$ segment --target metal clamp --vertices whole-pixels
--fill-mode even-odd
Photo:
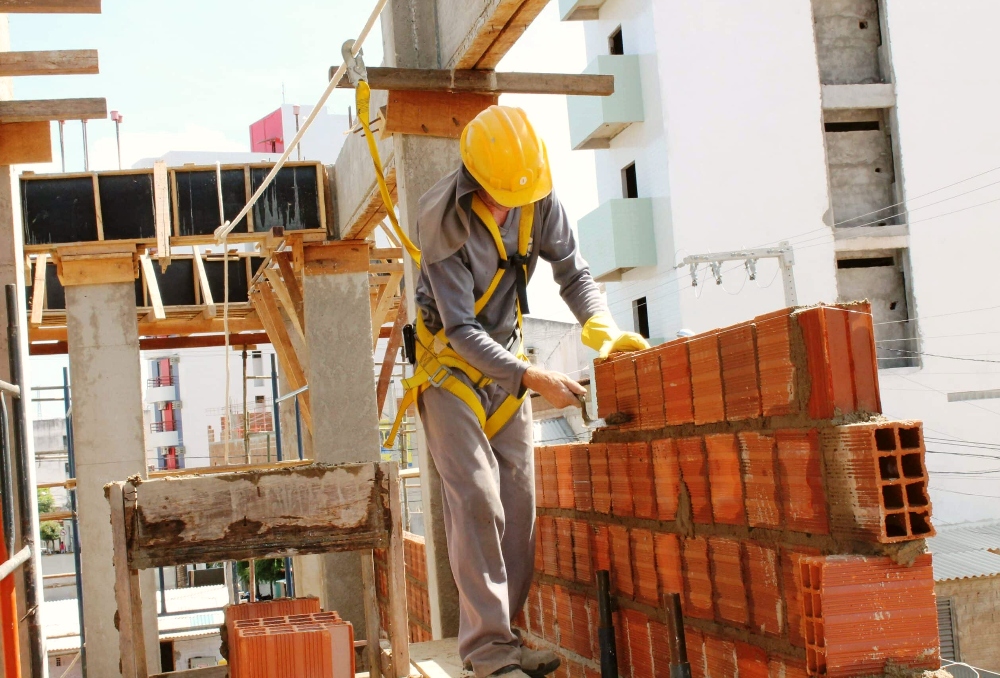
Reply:
[[[452,370],[446,366],[440,364],[438,368],[435,372],[429,379],[429,383],[435,388],[439,388],[444,384],[446,380],[452,376]],[[445,376],[439,376],[443,374]]]
[[[363,59],[363,50],[359,50],[355,57],[352,53],[355,41],[351,39],[342,44],[342,54],[346,68],[346,75],[351,85],[355,88],[360,81],[368,81],[367,71]]]

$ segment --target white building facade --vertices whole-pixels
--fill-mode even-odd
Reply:
[[[998,400],[981,399],[1000,387],[1000,310],[991,262],[1000,240],[1000,135],[994,126],[1000,45],[988,32],[1000,17],[1000,5],[986,0],[578,0],[559,0],[563,20],[584,20],[589,72],[616,75],[616,94],[608,98],[569,98],[571,141],[577,149],[595,149],[600,207],[579,221],[581,246],[596,276],[607,284],[609,304],[619,324],[661,341],[674,338],[680,329],[706,332],[786,305],[777,259],[759,259],[754,280],[742,261],[699,266],[694,286],[687,256],[790,244],[794,258],[792,270],[799,305],[867,298],[872,302],[886,416],[924,420],[935,513],[940,523],[1000,516],[1000,474],[980,473],[999,467]]]

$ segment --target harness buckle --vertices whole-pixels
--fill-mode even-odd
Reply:
[[[430,385],[436,388],[440,388],[444,384],[446,380],[452,376],[452,370],[448,367],[440,364],[434,374],[429,377],[429,381]]]

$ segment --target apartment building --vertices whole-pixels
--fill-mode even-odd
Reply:
[[[786,306],[791,295],[798,304],[869,299],[876,326],[884,412],[892,416],[921,417],[925,422],[936,514],[946,522],[1000,515],[989,456],[1000,456],[996,427],[1000,392],[1000,319],[993,262],[1000,205],[1000,141],[991,118],[996,108],[998,43],[988,30],[1000,17],[1000,6],[984,0],[704,0],[559,0],[562,19],[584,21],[589,72],[616,75],[616,94],[606,98],[569,98],[570,136],[574,149],[595,149],[600,207],[578,221],[581,246],[597,278],[604,282],[616,321],[657,341],[673,339],[680,330],[705,331]]]

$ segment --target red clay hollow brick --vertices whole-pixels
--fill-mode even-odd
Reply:
[[[704,641],[707,678],[738,678],[738,669],[735,642],[707,633],[704,636]]]
[[[652,652],[648,620],[647,616],[633,609],[627,609],[622,612],[626,625],[626,630],[630,662],[633,678],[653,677],[653,667]]]
[[[668,629],[666,625],[657,621],[651,619],[649,622],[649,629],[651,646],[652,662],[652,671],[651,676],[670,676],[670,669],[671,659],[669,651]]]
[[[585,445],[575,444],[577,445],[563,445],[555,446],[554,454],[556,462],[557,482],[557,507],[571,510],[575,508],[575,499],[573,482],[572,459],[574,452],[574,448],[585,447]]]
[[[936,669],[940,665],[938,628],[931,555],[924,554],[910,567],[895,564],[888,557],[830,556],[803,558],[799,561],[802,609],[806,639],[806,663],[810,674],[837,678],[885,672],[887,662],[910,669]]]
[[[777,529],[781,527],[781,509],[778,493],[775,460],[775,437],[751,431],[738,433],[741,466],[746,495],[747,523],[752,527],[764,527]]]
[[[659,353],[653,349],[636,354],[635,364],[639,396],[639,418],[641,429],[659,429],[665,427],[664,397]]]
[[[589,524],[591,540],[591,550],[593,561],[593,571],[608,570],[610,573],[612,569],[610,533],[608,526],[603,524]]]
[[[559,504],[558,471],[557,469],[555,448],[550,446],[538,448],[538,452],[541,456],[542,460],[541,467],[543,490],[543,494],[546,507],[553,508],[557,508]]]
[[[791,318],[792,308],[783,310],[755,318],[754,323],[756,330],[759,378],[762,409],[763,416],[774,416],[796,414],[802,406],[797,385],[798,370],[792,347],[800,342],[793,342]]]
[[[539,587],[542,612],[542,625],[543,631],[542,636],[544,640],[554,644],[558,644],[558,629],[555,593],[554,588],[550,585],[543,585]]]
[[[572,523],[574,569],[577,582],[585,584],[593,584],[594,578],[592,562],[590,532],[589,525],[584,521],[575,519]]]
[[[694,413],[689,355],[687,340],[677,340],[656,348],[660,355],[666,424],[673,426],[694,422]]]
[[[689,661],[691,666],[692,678],[707,678],[704,635],[699,629],[686,625],[685,626],[686,647]]]
[[[752,323],[747,323],[723,330],[719,333],[719,343],[723,377],[726,420],[733,421],[759,417],[761,413],[761,400],[758,384],[754,329]]]
[[[807,547],[792,547],[782,546],[780,552],[780,560],[785,617],[787,619],[788,639],[792,645],[801,648],[805,647],[805,642],[801,609],[802,605],[800,591],[799,560],[804,557],[819,555],[820,551],[816,549]]]
[[[659,520],[668,521],[676,520],[680,490],[680,469],[677,448],[674,439],[668,438],[651,441],[651,445],[654,485],[657,511],[656,516]]]
[[[629,465],[628,443],[609,443],[607,447],[609,471],[611,485],[612,511],[614,515],[625,517],[634,515],[634,508],[632,486]]]
[[[751,627],[754,632],[779,638],[783,636],[784,618],[782,607],[779,559],[777,547],[767,545],[752,541],[745,541],[743,545],[746,558],[746,569],[750,608]]]
[[[607,445],[594,443],[589,446],[589,463],[591,471],[592,502],[594,511],[607,514],[611,512],[612,493]]]
[[[827,490],[830,496],[831,524],[835,533],[886,543],[892,543],[930,537],[935,534],[931,521],[931,504],[927,489],[928,477],[924,459],[925,451],[921,424],[917,422],[887,422],[849,425],[820,430],[820,443],[825,465]]]
[[[628,446],[628,465],[632,491],[633,513],[636,517],[652,519],[656,517],[656,499],[654,485],[654,475],[651,456],[650,446],[649,442],[630,442]]]
[[[631,552],[635,587],[635,597],[637,601],[645,603],[655,607],[659,605],[659,590],[655,559],[654,542],[653,534],[649,530],[635,528],[630,531]]]
[[[712,565],[712,572],[715,589],[716,611],[716,619],[720,622],[746,626],[749,621],[746,590],[743,574],[743,559],[740,542],[735,540],[721,537],[710,537],[708,541]]]
[[[848,319],[854,379],[856,406],[859,410],[874,413],[882,412],[881,406],[872,314],[870,303],[862,302],[851,305]]]
[[[618,411],[629,419],[620,427],[624,430],[631,430],[640,428],[639,401],[639,391],[634,358],[628,355],[613,360],[616,395]]]
[[[627,624],[623,610],[619,609],[614,615],[614,619],[619,675],[627,678],[632,676],[630,649],[628,643]]]
[[[681,555],[681,544],[679,535],[671,533],[653,533],[654,543],[656,570],[661,593],[680,593],[683,597],[684,589],[683,567]]]
[[[713,581],[710,567],[708,543],[705,538],[697,536],[689,539],[684,539],[682,553],[685,584],[684,599],[684,615],[705,619],[714,619],[713,594]]]
[[[707,454],[708,474],[711,486],[711,502],[714,521],[718,523],[737,525],[746,525],[745,504],[740,465],[740,458],[735,434],[714,434],[705,436],[705,445]]]
[[[745,643],[736,641],[735,648],[739,678],[769,678],[769,669],[767,652],[761,648]]]
[[[694,408],[694,423],[701,425],[725,420],[725,409],[718,340],[717,334],[711,333],[690,339],[688,343],[692,380],[692,389]]]
[[[615,386],[614,363],[609,360],[602,361],[596,360],[594,364],[594,372],[598,411],[598,416],[603,419],[618,411]]]
[[[571,591],[570,598],[572,617],[572,638],[570,650],[587,659],[593,659],[592,644],[589,629],[589,623],[587,605],[587,598],[581,594]]]
[[[704,442],[701,437],[679,438],[676,443],[683,484],[687,490],[690,502],[694,522],[707,524],[712,522],[712,507],[707,460],[705,453]]]
[[[536,527],[543,556],[543,570],[546,575],[553,576],[559,576],[559,564],[556,531],[556,526],[552,516],[538,516],[536,523]]]
[[[542,468],[542,456],[539,447],[535,447],[533,457],[534,465],[535,497],[535,505],[538,507],[547,507],[548,505],[544,490]]]
[[[813,429],[800,430],[780,430],[775,432],[783,517],[786,529],[814,534],[829,534],[829,523],[826,507],[826,495],[824,490],[818,432]]]
[[[628,530],[624,527],[617,525],[610,525],[608,529],[610,538],[611,556],[611,574],[615,590],[620,595],[630,598],[634,598],[634,587],[632,575],[631,552]]]
[[[574,506],[577,511],[589,512],[593,509],[591,475],[589,461],[589,445],[573,445],[571,455],[571,471],[573,486]]]
[[[570,581],[575,580],[574,557],[572,534],[572,522],[569,518],[557,517],[553,521],[555,525],[557,552],[557,576],[562,579]]]
[[[570,591],[561,585],[554,585],[554,591],[556,614],[556,619],[560,646],[569,650],[573,650],[572,617],[572,610],[570,600]]]

